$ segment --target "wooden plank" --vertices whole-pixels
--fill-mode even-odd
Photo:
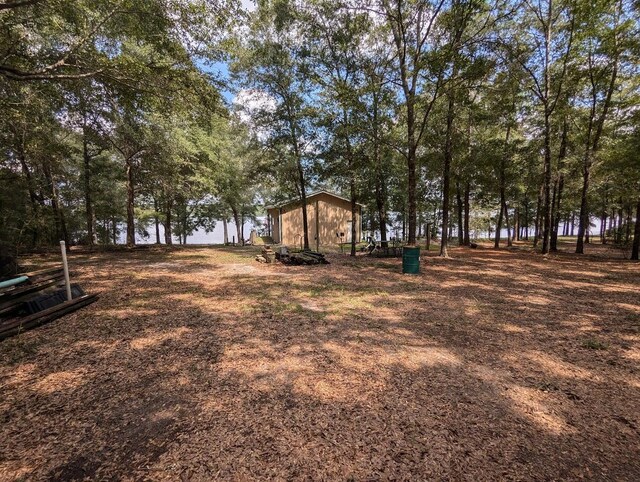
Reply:
[[[0,340],[16,335],[25,330],[47,323],[63,316],[96,301],[98,297],[97,293],[92,295],[85,295],[76,299],[69,301],[32,315],[15,320],[0,326]]]
[[[8,316],[13,312],[18,310],[20,306],[24,303],[29,295],[25,295],[25,297],[14,300],[10,303],[5,303],[6,306],[0,309],[0,317]]]
[[[26,276],[30,278],[53,275],[54,274],[63,270],[62,266],[61,265],[54,268],[48,268],[40,270],[24,273],[20,273],[16,276]]]
[[[6,292],[0,293],[0,307],[3,307],[4,302],[9,300],[13,300],[18,297],[28,294],[34,293],[40,291],[45,288],[57,283],[63,278],[63,274],[61,273],[54,276],[43,280],[35,284],[25,286]]]
[[[62,267],[55,267],[57,268],[52,268],[24,273],[20,273],[15,277],[20,277],[25,276],[28,278],[29,286],[35,285],[43,281],[56,277],[62,273]],[[21,284],[4,288],[0,288],[0,297],[6,294],[15,292],[18,289],[24,288],[25,286],[22,282]]]
[[[18,288],[22,287],[26,283],[29,281],[29,278],[25,276],[21,276],[0,282],[3,286],[0,287],[0,294],[13,291]]]
[[[0,303],[0,316],[4,316],[14,310],[19,305],[32,298],[34,294],[45,289],[53,286],[56,287],[61,287],[64,279],[60,278],[56,280],[38,285],[36,289],[30,290],[18,296],[11,297]],[[0,298],[1,301],[4,298]]]
[[[53,286],[57,287],[62,286],[63,280],[63,274],[61,273],[51,279],[43,281],[35,285],[31,285],[25,286],[18,291],[12,292],[10,296],[0,296],[0,317],[9,315],[19,307],[23,303],[32,298],[34,294],[38,292]]]

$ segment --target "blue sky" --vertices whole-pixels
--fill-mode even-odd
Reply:
[[[226,62],[216,62],[209,65],[203,61],[196,60],[196,66],[204,72],[215,74],[225,85],[230,85],[229,70]],[[255,0],[241,0],[241,4],[243,9],[248,12],[252,12],[257,8]],[[222,88],[221,93],[224,99],[230,104],[232,103],[235,97],[235,93],[229,88]]]
[[[230,87],[229,69],[226,62],[216,62],[209,65],[203,61],[196,61],[196,66],[204,72],[211,73],[215,75],[222,82],[230,88],[222,88],[221,93],[224,98],[230,105],[235,97],[235,96]]]

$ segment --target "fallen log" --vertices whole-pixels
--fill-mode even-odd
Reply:
[[[96,301],[98,297],[97,293],[92,295],[85,295],[75,299],[68,301],[45,310],[22,318],[10,321],[0,325],[0,341],[16,335],[31,328],[50,322]]]

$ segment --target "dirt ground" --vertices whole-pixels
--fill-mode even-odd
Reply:
[[[640,265],[614,258],[620,254],[593,247],[594,255],[579,257],[565,253],[546,257],[523,250],[453,249],[449,261],[425,255],[420,276],[401,275],[401,260],[329,255],[331,265],[307,267],[258,264],[253,248],[211,248],[70,255],[72,268],[86,292],[100,292],[99,302],[49,324],[0,343],[0,480],[263,480],[640,480]]]

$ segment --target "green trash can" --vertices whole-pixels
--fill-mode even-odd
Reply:
[[[419,274],[420,268],[420,246],[404,246],[403,249],[403,267],[402,272],[409,274]]]

